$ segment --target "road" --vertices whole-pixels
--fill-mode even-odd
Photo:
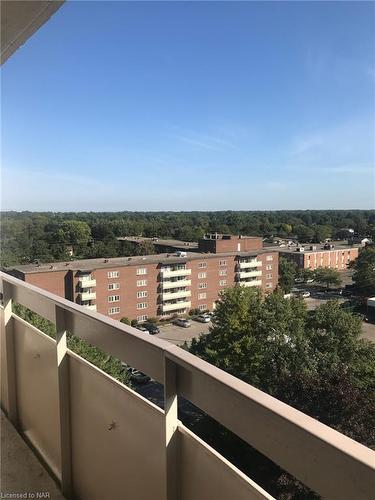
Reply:
[[[191,326],[187,328],[180,327],[172,324],[163,325],[159,325],[160,333],[154,336],[166,340],[176,345],[181,346],[186,341],[189,345],[193,338],[197,338],[202,334],[207,334],[211,323],[200,323],[191,319]]]

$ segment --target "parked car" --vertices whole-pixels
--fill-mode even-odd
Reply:
[[[350,290],[345,289],[345,290],[342,291],[342,296],[344,296],[349,297],[353,295],[353,292]]]
[[[148,331],[150,335],[154,335],[160,333],[160,329],[159,328],[156,324],[152,323],[145,323],[145,327]]]
[[[306,282],[308,284],[310,284],[314,282],[314,279],[307,279]]]
[[[135,383],[142,384],[144,384],[150,381],[151,379],[150,377],[136,369],[128,366],[127,371],[130,376],[130,380]]]
[[[306,291],[305,291],[302,293],[302,297],[305,298],[311,297],[309,296],[311,295],[310,292]]]
[[[295,283],[304,283],[304,279],[302,278],[300,278],[298,277],[294,279]]]
[[[146,327],[142,326],[138,326],[137,329],[143,332],[148,334],[150,333],[148,329]]]
[[[204,314],[196,317],[195,320],[202,323],[207,323],[211,321],[211,317],[205,314]]]
[[[187,328],[191,326],[191,322],[186,319],[180,318],[178,318],[174,320],[173,323],[174,324],[181,327]]]

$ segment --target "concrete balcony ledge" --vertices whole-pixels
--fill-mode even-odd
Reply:
[[[96,298],[96,292],[81,292],[80,295],[81,300],[84,301],[91,300],[95,300]]]
[[[240,286],[249,287],[260,286],[262,285],[262,281],[260,280],[252,280],[250,281],[243,281],[239,282]]]
[[[244,271],[239,273],[239,277],[242,279],[244,278],[248,278],[257,277],[262,275],[262,271],[260,270],[256,270],[254,271]]]
[[[174,270],[166,269],[162,269],[161,272],[163,278],[174,277],[188,276],[191,275],[191,269],[178,269]]]
[[[191,302],[189,301],[179,301],[181,302],[172,303],[168,303],[162,304],[162,311],[164,312],[175,311],[183,309],[190,308],[191,306]]]
[[[171,300],[180,298],[189,297],[191,296],[191,291],[189,290],[186,290],[182,291],[178,291],[167,293],[163,293],[162,298],[163,301]]]
[[[186,287],[191,285],[191,280],[179,280],[175,281],[163,281],[161,282],[161,286],[162,290],[166,290],[176,288]]]
[[[95,287],[96,285],[96,280],[94,279],[89,279],[91,280],[85,279],[80,279],[79,282],[80,287],[83,288],[88,288]]]
[[[240,260],[239,264],[239,268],[241,269],[254,268],[262,266],[262,261],[261,261],[255,260],[257,261],[241,262]]]
[[[178,347],[153,336],[140,334],[138,330],[0,272],[4,307],[0,307],[1,331],[1,404],[17,430],[41,457],[59,481],[62,493],[67,497],[83,500],[131,499],[136,500],[210,500],[258,500],[262,498],[270,500],[271,496],[179,421],[177,411],[179,398],[187,400],[319,494],[322,498],[346,500],[370,500],[375,490],[375,453],[370,449]],[[165,406],[163,410],[68,349],[64,342],[64,331],[73,332],[76,336],[146,374],[164,386]],[[57,329],[57,340],[46,335],[12,312],[12,301],[24,306],[54,323]],[[50,488],[44,485],[30,486],[15,482],[27,476],[12,463],[13,476],[6,475],[1,488]],[[180,308],[190,303],[182,301],[170,306]]]

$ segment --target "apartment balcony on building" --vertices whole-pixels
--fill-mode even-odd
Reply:
[[[96,304],[92,304],[88,303],[90,304],[84,304],[82,305],[88,309],[88,310],[95,311],[97,310],[97,308]]]
[[[262,261],[256,259],[253,259],[249,260],[241,260],[238,262],[238,266],[239,270],[251,268],[256,268],[262,266]]]
[[[161,269],[161,276],[163,280],[167,278],[182,277],[190,276],[191,274],[191,269],[186,268],[186,266],[182,265],[179,265],[175,266],[170,266],[162,268]]]
[[[185,313],[187,309],[191,308],[191,301],[183,300],[173,300],[175,301],[167,302],[163,302],[161,306],[161,307],[163,313],[170,312],[174,311],[173,312],[181,314]]]
[[[257,277],[262,276],[262,271],[260,270],[255,270],[257,271],[252,270],[248,270],[246,271],[242,271],[238,273],[238,275],[241,280],[244,279]]]
[[[179,289],[173,289],[173,291],[165,292],[162,293],[162,300],[163,302],[171,300],[189,297],[191,296],[191,291],[189,290],[183,289],[177,288]]]
[[[6,416],[46,466],[67,499],[96,500],[127,498],[134,500],[196,500],[204,499],[229,500],[272,499],[269,494],[179,421],[176,413],[179,398],[189,401],[325,498],[345,500],[370,500],[375,490],[374,452],[323,424],[198,358],[178,347],[66,300],[6,274],[0,273],[3,305],[0,309],[1,330],[1,404]],[[164,409],[158,407],[68,349],[66,345],[66,332],[70,332],[127,364],[145,373],[164,386]],[[50,321],[56,326],[56,339],[51,338],[12,312],[12,302],[20,304]],[[21,486],[24,477],[17,478]]]
[[[78,281],[80,288],[89,288],[96,287],[96,280],[90,275],[86,276],[80,276]]]
[[[260,280],[252,279],[250,280],[242,280],[239,282],[240,286],[249,287],[261,286],[262,285],[262,281]]]
[[[163,291],[166,290],[191,286],[191,280],[189,280],[182,278],[178,278],[180,279],[173,279],[159,282]]]
[[[96,298],[96,292],[90,289],[87,290],[83,291],[82,290],[79,294],[80,299],[81,303],[84,303],[86,301],[95,300]]]

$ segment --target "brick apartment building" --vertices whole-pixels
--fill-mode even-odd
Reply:
[[[227,235],[211,234],[198,241],[198,252],[177,252],[146,256],[79,260],[46,264],[31,264],[17,266],[6,271],[27,282],[116,319],[126,317],[143,321],[151,317],[169,317],[173,315],[187,313],[190,309],[213,310],[221,290],[235,285],[260,287],[264,292],[271,292],[276,288],[278,281],[278,251],[263,249],[262,238]]]
[[[299,269],[307,269],[314,270],[320,267],[325,267],[337,269],[339,272],[347,269],[350,262],[354,261],[358,256],[359,249],[356,247],[350,247],[341,243],[341,244],[310,245],[305,247],[299,246],[301,247],[286,249],[279,249],[280,256],[292,261],[297,264]]]

